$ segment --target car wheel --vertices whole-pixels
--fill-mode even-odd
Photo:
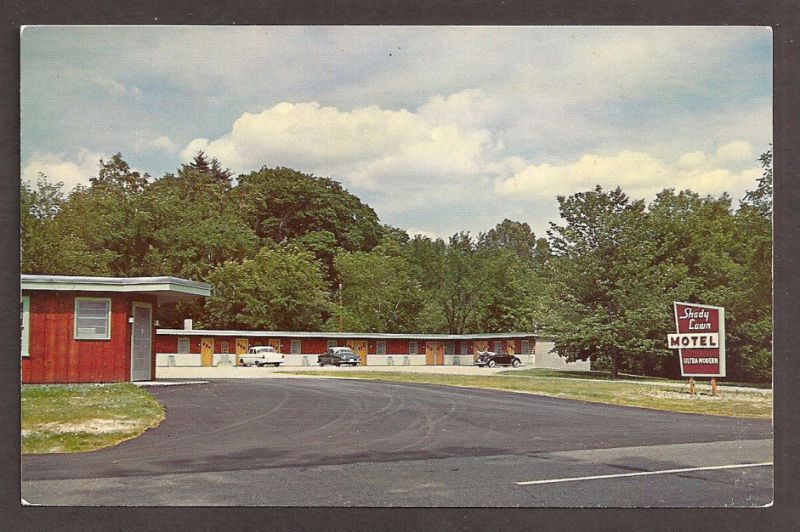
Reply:
[[[278,363],[274,363],[274,367],[278,367],[280,366],[280,362],[276,362]]]
[[[496,366],[496,362],[494,360],[490,360],[487,364],[488,367],[494,367]]]
[[[255,366],[257,367],[261,367],[262,365],[261,363],[257,362],[255,362]]]
[[[519,359],[515,359],[517,358],[513,359],[511,365],[516,368],[517,367],[521,364],[520,363]]]

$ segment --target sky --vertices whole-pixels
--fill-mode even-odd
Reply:
[[[137,26],[33,26],[21,32],[21,179],[34,183],[41,172],[70,189],[96,175],[100,160],[119,152],[132,167],[155,178],[176,170],[200,149],[237,174],[279,165],[334,179],[375,209],[382,222],[419,234],[444,238],[458,231],[484,232],[506,218],[527,223],[542,237],[551,222],[559,223],[557,196],[586,191],[599,184],[608,190],[620,186],[630,197],[649,200],[666,187],[740,199],[762,173],[757,159],[772,143],[772,33],[769,27],[559,27]]]

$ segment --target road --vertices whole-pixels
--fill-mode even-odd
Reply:
[[[772,430],[770,421],[672,413],[489,390],[473,390],[441,386],[330,379],[270,379],[218,380],[203,384],[149,388],[167,409],[167,418],[160,426],[115,447],[89,453],[28,456],[22,457],[22,497],[30,503],[52,505],[221,505],[320,506],[616,506],[762,506],[772,501]]]

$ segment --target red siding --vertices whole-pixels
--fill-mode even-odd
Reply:
[[[133,301],[153,303],[153,320],[157,309],[155,298],[143,295],[102,292],[37,291],[24,291],[30,298],[29,321],[29,356],[21,359],[22,383],[108,382],[130,381],[130,370],[131,326],[127,319],[131,314]],[[106,297],[111,299],[111,338],[107,340],[74,340],[74,306],[76,297]],[[155,351],[157,340],[154,327],[152,336],[154,340],[151,356],[151,373],[155,375]]]
[[[409,341],[404,339],[388,339],[387,342],[387,354],[408,354]]]
[[[327,348],[327,338],[302,338],[301,350],[303,354],[322,354],[326,352]]]

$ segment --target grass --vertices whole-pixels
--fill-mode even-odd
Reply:
[[[110,384],[81,384],[21,385],[21,445],[23,454],[88,451],[114,445],[142,434],[147,429],[158,425],[165,418],[164,409],[146,390],[129,383]]]
[[[623,381],[593,382],[581,382],[581,379],[596,378],[591,376],[574,377],[575,372],[566,372],[550,370],[523,370],[482,376],[387,372],[363,372],[331,375],[331,372],[313,371],[293,371],[292,374],[398,382],[421,383],[513,391],[584,401],[689,413],[752,418],[770,418],[772,413],[772,395],[758,392],[719,390],[717,397],[711,397],[707,385],[699,384],[698,394],[693,396],[688,393],[688,386],[680,387],[666,384],[679,382],[663,379],[645,383],[627,383]]]

